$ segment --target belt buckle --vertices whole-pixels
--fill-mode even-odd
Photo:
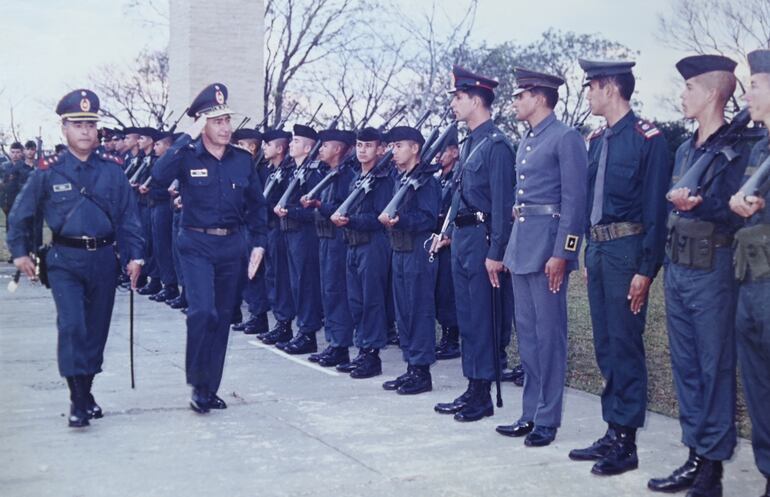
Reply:
[[[97,239],[94,237],[89,237],[83,236],[82,238],[85,243],[85,248],[89,251],[93,251],[97,250]]]

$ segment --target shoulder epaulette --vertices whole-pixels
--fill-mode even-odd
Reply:
[[[124,161],[120,158],[110,153],[103,151],[99,153],[99,157],[104,160],[114,163],[118,165],[122,165]]]
[[[52,155],[48,156],[41,160],[38,169],[45,170],[60,162],[61,158],[57,153]]]
[[[588,141],[590,141],[596,138],[600,137],[607,127],[606,125],[605,125],[598,128],[591,133],[588,137]]]
[[[650,139],[661,134],[661,132],[652,122],[642,119],[638,119],[635,125],[635,130],[639,133],[645,137],[645,139]]]

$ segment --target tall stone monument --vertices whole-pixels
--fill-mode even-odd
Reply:
[[[169,87],[170,108],[174,111],[173,121],[183,112],[200,90],[210,83],[219,82],[226,84],[229,91],[228,103],[235,112],[251,117],[253,121],[260,122],[262,113],[264,22],[264,0],[170,0]],[[237,124],[241,119],[238,115],[232,120]],[[180,129],[189,122],[185,119],[180,125]]]

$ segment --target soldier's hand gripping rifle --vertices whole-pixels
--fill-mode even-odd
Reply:
[[[316,158],[322,144],[321,140],[318,139],[309,153],[299,167],[295,169],[294,174],[286,189],[276,205],[277,208],[284,209],[297,187],[304,184],[308,177],[310,170],[310,165]],[[353,97],[351,96],[340,110],[340,111],[332,120],[326,130],[335,130],[343,113],[349,105]]]
[[[390,219],[394,219],[397,215],[398,209],[403,205],[406,195],[411,191],[415,191],[422,187],[429,179],[430,175],[424,174],[432,165],[433,159],[445,148],[449,137],[457,132],[457,126],[455,122],[445,128],[441,135],[433,139],[429,148],[425,149],[421,155],[419,164],[408,174],[403,176],[401,180],[401,185],[382,213],[387,215]],[[438,134],[438,128],[434,128],[433,133]]]
[[[730,161],[737,157],[737,152],[732,148],[747,136],[748,126],[751,121],[748,108],[745,108],[735,115],[729,125],[721,130],[718,135],[711,140],[705,151],[674,185],[665,197],[671,201],[673,190],[687,189],[690,196],[698,196],[709,187],[710,179],[701,184],[716,156],[722,153]]]
[[[361,198],[371,191],[378,176],[389,167],[394,153],[389,149],[386,153],[367,174],[357,180],[353,189],[345,200],[338,208],[332,216],[346,217],[354,205],[358,203]],[[431,114],[431,110],[426,110],[414,127],[419,129]]]
[[[328,172],[326,176],[311,190],[305,196],[306,200],[313,200],[328,186],[339,173],[340,169],[341,168],[337,167]],[[383,123],[377,128],[381,133],[394,118],[402,114],[406,107],[406,104],[398,109]],[[343,162],[350,162],[352,163],[355,158],[355,151]],[[360,126],[365,125],[365,120]]]
[[[744,198],[752,196],[760,197],[765,195],[770,189],[770,156],[768,156],[757,168],[756,170],[738,191],[743,194]]]

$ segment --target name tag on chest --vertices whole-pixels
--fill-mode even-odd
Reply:
[[[208,170],[204,168],[205,169],[191,169],[190,172],[190,176],[194,178],[199,177],[208,177]]]
[[[62,192],[71,191],[72,187],[71,183],[64,183],[60,184],[56,184],[52,185],[53,187],[53,191],[56,192]]]

